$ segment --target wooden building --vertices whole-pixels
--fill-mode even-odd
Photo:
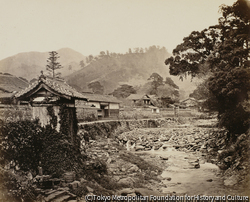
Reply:
[[[77,101],[76,107],[86,104],[89,107],[93,109],[96,109],[97,111],[98,118],[102,118],[115,117],[119,116],[120,101],[115,97],[110,95],[104,95],[88,93],[82,93],[84,97],[88,98],[87,99],[87,103],[85,103],[81,101]]]
[[[87,102],[87,98],[67,84],[64,80],[47,77],[41,75],[38,81],[35,82],[25,89],[15,94],[15,97],[17,104],[21,105],[23,104],[32,106],[32,115],[33,119],[38,118],[42,125],[46,125],[50,123],[51,117],[48,111],[48,107],[52,106],[54,115],[57,116],[57,123],[56,128],[59,132],[60,126],[60,107],[64,106],[65,113],[67,113],[67,120],[64,121],[68,123],[68,131],[66,131],[73,139],[76,132],[75,128],[76,123],[76,119],[74,118],[75,114],[75,104],[76,100],[80,100],[86,102]]]
[[[148,106],[150,105],[154,106],[153,101],[152,95],[142,94],[132,94],[126,99],[131,100],[133,101],[131,102],[135,105],[139,104],[140,106],[140,104],[143,105],[148,105]]]

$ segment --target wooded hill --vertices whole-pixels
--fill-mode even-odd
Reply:
[[[68,83],[82,91],[89,91],[88,84],[99,81],[102,86],[104,86],[104,93],[110,93],[122,84],[128,84],[134,86],[139,86],[144,84],[153,72],[156,72],[164,77],[169,76],[168,67],[164,63],[165,59],[170,56],[165,47],[160,47],[152,46],[143,50],[138,48],[133,50],[129,49],[128,53],[124,54],[112,53],[102,51],[99,56],[95,57],[91,55],[86,58],[87,66],[65,77],[65,78]]]

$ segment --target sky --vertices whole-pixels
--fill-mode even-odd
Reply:
[[[221,4],[231,5],[237,0],[0,0],[0,60],[19,53],[32,51],[47,52],[67,47],[79,52],[86,56],[91,54],[97,55],[102,51],[106,51],[120,53],[127,53],[129,48],[133,48],[140,47],[145,48],[153,45],[164,46],[171,53],[176,46],[181,43],[183,38],[187,36],[193,31],[200,31],[212,25],[217,24],[220,14],[218,11]]]

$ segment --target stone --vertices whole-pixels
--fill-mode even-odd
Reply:
[[[126,168],[124,167],[120,169],[123,173],[124,172],[126,171]]]
[[[161,180],[165,179],[160,175],[156,177],[158,178],[157,179],[161,181]]]
[[[57,191],[53,193],[46,197],[45,196],[45,201],[48,202],[46,201],[50,201],[57,198],[62,196],[65,195],[65,191]]]
[[[135,191],[136,195],[147,196],[153,195],[154,196],[159,196],[162,194],[160,192],[151,190],[147,188],[135,188]]]
[[[168,157],[162,157],[161,155],[161,159],[164,160],[168,160]]]
[[[118,181],[119,184],[127,186],[133,186],[134,182],[134,180],[130,177],[126,177],[128,178],[123,178]]]
[[[123,189],[118,191],[117,194],[117,195],[126,196],[135,192],[135,190],[131,188],[125,188]]]
[[[94,189],[93,189],[88,186],[86,186],[87,189],[89,193],[94,192]]]
[[[53,202],[61,202],[66,200],[70,198],[72,196],[67,195],[63,195],[65,196],[62,196],[58,198],[53,200]]]
[[[144,146],[138,145],[136,146],[135,147],[135,151],[137,151],[144,150]]]
[[[199,163],[195,165],[194,168],[198,169],[199,167],[200,169],[200,164]]]
[[[83,185],[83,183],[87,183],[88,181],[86,179],[82,178],[80,178],[80,181]]]
[[[218,150],[218,152],[220,155],[223,151],[224,150]]]
[[[69,184],[69,187],[74,190],[78,188],[79,186],[80,188],[81,182],[79,181],[73,181],[73,182]]]
[[[113,176],[113,178],[117,183],[120,179],[120,177],[118,176]]]
[[[224,161],[225,162],[227,163],[232,161],[232,156],[229,156],[225,158]]]
[[[69,183],[74,181],[75,177],[75,173],[73,172],[66,172],[66,174],[65,172],[63,176],[65,181]]]
[[[133,172],[131,173],[136,172],[139,170],[138,166],[134,165],[131,165],[133,166],[129,168],[128,171],[129,172]]]
[[[227,186],[232,186],[236,184],[237,184],[238,181],[236,176],[234,174],[232,177],[231,175],[228,179],[224,180],[224,185]]]

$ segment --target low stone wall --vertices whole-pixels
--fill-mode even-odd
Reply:
[[[7,105],[1,108],[0,109],[0,119],[4,121],[15,121],[24,120],[26,119],[31,120],[32,118],[32,107],[28,106],[24,106],[18,105],[20,106],[14,105]]]
[[[94,121],[98,120],[98,118],[97,109],[95,108],[84,108],[76,107],[77,118],[79,122],[83,122]]]
[[[132,120],[117,120],[103,121],[97,122],[83,123],[79,124],[79,134],[82,134],[87,133],[90,138],[93,139],[97,139],[99,135],[99,137],[113,137],[118,135],[124,132],[130,131],[136,128],[156,128],[161,126],[173,119],[170,118],[164,118],[160,119],[152,119]]]

